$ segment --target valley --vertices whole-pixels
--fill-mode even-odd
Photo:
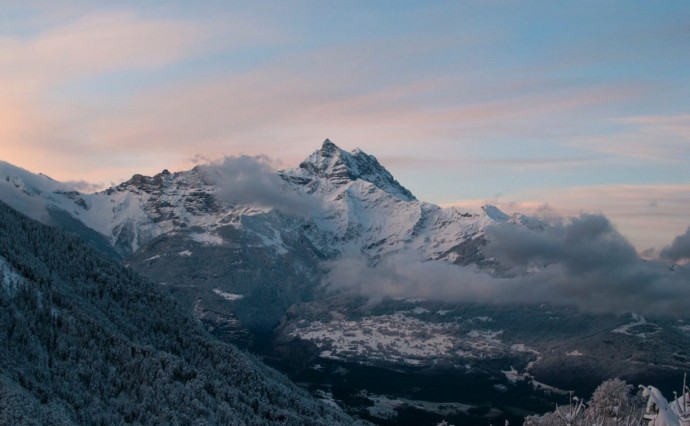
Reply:
[[[163,171],[152,177],[139,175],[99,193],[80,194],[45,176],[33,174],[5,163],[0,168],[0,193],[10,206],[50,225],[67,230],[146,279],[171,296],[215,338],[254,353],[326,404],[336,404],[349,414],[379,424],[435,424],[445,419],[456,424],[501,424],[505,419],[516,425],[527,415],[549,411],[571,391],[587,396],[606,378],[621,377],[632,383],[652,383],[666,391],[676,386],[679,375],[690,367],[690,319],[676,314],[606,310],[568,283],[608,276],[588,252],[590,241],[545,220],[519,214],[507,215],[489,204],[477,211],[441,207],[418,200],[373,157],[358,149],[348,153],[327,140],[297,168],[273,172],[247,158],[226,159],[226,163],[204,165],[182,172]],[[584,254],[572,264],[551,257],[553,248],[525,260],[519,249],[506,255],[497,238],[530,239],[560,238],[562,231]],[[630,264],[644,273],[680,283],[689,272],[681,265],[644,264],[622,238],[600,221],[596,237],[613,244],[624,270]],[[250,180],[237,178],[233,171],[240,166],[253,170]]]

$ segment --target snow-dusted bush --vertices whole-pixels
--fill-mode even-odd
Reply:
[[[589,426],[638,425],[642,424],[644,411],[644,400],[639,394],[633,394],[633,387],[621,379],[612,379],[604,382],[597,388],[589,401],[585,403],[573,398],[568,406],[558,408],[553,412],[540,416],[530,416],[525,419],[525,426]]]

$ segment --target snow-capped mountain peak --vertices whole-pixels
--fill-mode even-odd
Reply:
[[[162,189],[166,182],[172,181],[173,176],[166,168],[161,172],[152,177],[135,174],[129,180],[122,183],[116,188],[120,189],[137,189],[149,193]]]
[[[486,204],[481,207],[485,214],[491,219],[497,222],[504,222],[509,220],[510,216],[503,212],[494,205]]]
[[[413,194],[399,183],[378,161],[375,157],[366,153],[359,149],[348,152],[340,148],[327,138],[323,143],[321,148],[313,153],[299,165],[299,169],[290,176],[291,180],[298,178],[305,183],[312,182],[315,178],[326,179],[332,184],[338,186],[345,185],[359,179],[370,183],[401,200],[410,201],[416,200]]]
[[[244,233],[270,249],[285,252],[282,235],[286,233],[302,234],[316,249],[329,256],[352,251],[365,254],[372,259],[381,259],[389,255],[408,250],[416,251],[426,259],[454,262],[477,262],[486,227],[498,222],[511,222],[524,225],[530,222],[528,217],[507,215],[494,206],[484,206],[480,212],[472,212],[420,202],[381,165],[376,158],[359,149],[347,152],[326,138],[323,144],[296,168],[277,172],[285,184],[281,191],[292,192],[312,208],[308,217],[295,218],[272,213],[270,208],[257,208],[248,203],[228,201],[218,197],[218,186],[200,166],[188,171],[171,173],[167,169],[151,177],[138,174],[118,185],[94,194],[83,194],[65,191],[62,184],[2,163],[0,169],[0,198],[19,208],[45,217],[58,215],[61,223],[68,219],[99,234],[123,256],[128,256],[162,235],[188,235],[192,240],[223,244],[219,231]]]

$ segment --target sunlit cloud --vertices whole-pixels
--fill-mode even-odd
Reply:
[[[284,64],[272,65],[242,74],[198,80],[189,80],[141,92],[125,100],[125,105],[114,104],[112,109],[81,123],[78,133],[98,135],[101,150],[130,152],[135,147],[142,153],[176,152],[179,158],[189,158],[198,153],[213,157],[229,154],[270,154],[279,148],[282,158],[295,165],[325,137],[367,149],[374,145],[378,152],[399,152],[403,147],[416,154],[421,140],[442,145],[462,134],[460,143],[475,144],[488,137],[525,132],[527,123],[550,114],[560,123],[559,113],[605,104],[630,95],[626,88],[600,88],[572,93],[547,93],[525,94],[510,100],[486,102],[481,99],[468,99],[429,107],[419,103],[419,99],[448,91],[464,83],[458,79],[412,81],[380,88],[349,87],[336,76],[326,73],[320,74],[308,69],[297,75],[283,75]],[[501,160],[475,158],[471,160],[491,162],[497,161],[542,164],[586,161],[589,157]],[[323,62],[323,57],[308,56],[298,58],[304,64]],[[536,127],[529,132],[538,133]]]
[[[102,148],[107,135],[89,132],[84,123],[106,120],[106,115],[129,107],[131,92],[119,93],[108,87],[127,83],[128,73],[147,73],[156,72],[203,54],[216,53],[219,48],[213,41],[220,37],[227,37],[222,49],[230,49],[254,42],[277,39],[274,33],[258,25],[255,30],[247,21],[215,22],[203,25],[192,22],[144,18],[130,12],[111,12],[86,15],[30,36],[0,35],[0,112],[4,118],[0,128],[3,159],[65,179],[107,180],[102,170],[122,169],[117,178],[130,175],[133,169],[149,161],[132,153],[113,155],[113,150]],[[117,131],[116,125],[133,126],[142,118],[131,116],[129,122],[113,120],[111,131]],[[90,95],[80,89],[85,83],[95,85],[97,95]],[[146,139],[141,139],[138,146],[146,145]],[[166,127],[166,123],[159,121],[156,126]],[[143,117],[156,113],[148,110]]]
[[[25,167],[43,169],[46,163],[53,162],[52,172],[62,163],[56,159],[66,159],[77,150],[83,155],[89,153],[70,130],[77,117],[71,115],[80,109],[68,101],[60,101],[58,92],[71,83],[106,73],[131,69],[142,69],[162,66],[173,61],[200,41],[201,35],[189,24],[142,20],[127,12],[87,17],[69,25],[56,28],[28,38],[0,36],[0,110],[4,117],[0,132],[4,159],[18,162]],[[41,150],[43,155],[34,155]]]
[[[173,62],[199,42],[201,37],[201,30],[190,23],[143,20],[130,13],[113,13],[86,17],[66,26],[51,30],[27,39],[0,37],[0,49],[3,53],[0,57],[1,75],[39,86],[52,85],[66,81],[93,76],[93,74],[126,69],[143,69],[157,67]]]

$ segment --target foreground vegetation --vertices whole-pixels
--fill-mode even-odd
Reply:
[[[256,359],[210,337],[196,321],[156,286],[65,233],[39,224],[0,203],[0,424],[47,425],[81,424],[86,425],[134,424],[315,425],[351,424],[356,422],[336,408],[315,400],[279,373],[263,365]]]

